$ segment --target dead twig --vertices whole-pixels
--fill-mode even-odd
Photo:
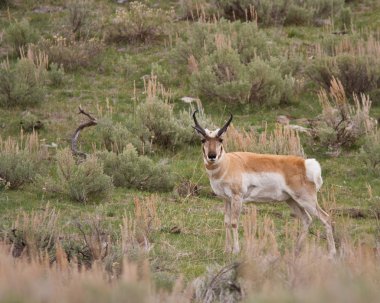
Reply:
[[[81,106],[79,106],[79,113],[77,114],[82,114],[88,117],[89,121],[86,122],[79,125],[72,136],[71,141],[71,149],[74,156],[78,156],[83,158],[87,157],[86,153],[82,152],[78,150],[78,143],[77,143],[80,133],[84,128],[92,126],[97,125],[97,121],[95,117],[83,110]]]

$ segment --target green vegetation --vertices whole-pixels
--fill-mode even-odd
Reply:
[[[379,168],[380,68],[379,4],[375,1],[297,1],[215,1],[211,0],[143,1],[120,4],[116,1],[0,0],[0,268],[0,291],[9,302],[40,301],[39,293],[14,290],[15,280],[32,288],[48,278],[58,287],[42,298],[48,302],[59,296],[64,301],[124,300],[126,290],[131,301],[161,302],[235,302],[241,300],[256,302],[310,301],[304,294],[313,294],[314,301],[345,301],[342,292],[359,302],[379,297],[372,281],[378,281],[380,190]],[[333,265],[326,260],[326,240],[319,223],[313,224],[305,250],[298,259],[294,257],[293,246],[299,227],[286,204],[269,204],[244,207],[240,229],[242,252],[238,257],[223,253],[224,234],[223,202],[212,194],[191,115],[197,108],[201,124],[210,130],[220,127],[231,112],[235,117],[224,141],[226,149],[278,154],[291,154],[318,159],[322,167],[324,184],[318,197],[321,205],[332,217],[339,258]],[[72,156],[70,138],[86,117],[76,113],[80,105],[96,122],[80,132],[78,147],[87,157]],[[83,290],[83,298],[74,297],[79,286]],[[9,251],[17,260],[9,261]]]

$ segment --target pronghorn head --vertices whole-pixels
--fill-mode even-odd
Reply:
[[[206,162],[210,164],[216,163],[222,156],[224,152],[223,141],[222,136],[226,131],[233,118],[232,113],[229,119],[223,127],[214,131],[211,131],[200,126],[196,118],[197,109],[193,114],[193,117],[195,125],[193,127],[201,137],[203,155]]]

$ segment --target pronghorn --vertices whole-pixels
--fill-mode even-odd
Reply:
[[[298,254],[307,235],[309,227],[312,221],[312,216],[317,217],[325,226],[328,244],[329,256],[333,257],[336,253],[335,245],[329,215],[317,203],[317,192],[322,185],[321,168],[319,163],[314,159],[305,159],[295,156],[260,154],[245,152],[234,152],[228,153],[224,150],[222,137],[232,120],[232,115],[223,127],[214,131],[202,128],[197,121],[195,110],[193,117],[195,124],[194,128],[201,137],[204,164],[214,193],[225,200],[224,215],[224,220],[226,231],[225,251],[237,254],[240,250],[238,236],[238,226],[241,209],[244,202],[285,202],[291,207],[295,214],[302,222],[302,227],[296,243],[296,254]],[[231,228],[233,239],[233,244],[231,247]]]

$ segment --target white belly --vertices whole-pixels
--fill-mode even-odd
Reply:
[[[252,173],[248,174],[243,174],[242,179],[242,196],[243,202],[260,202],[281,201],[289,200],[290,196],[286,193],[289,191],[284,178],[281,174],[277,173]]]
[[[287,201],[290,197],[288,194],[289,190],[286,184],[284,177],[278,173],[251,173],[242,175],[241,194],[242,202],[261,202],[282,201]],[[232,198],[232,192],[228,183],[217,180],[210,180],[211,187],[216,195],[223,198]]]

